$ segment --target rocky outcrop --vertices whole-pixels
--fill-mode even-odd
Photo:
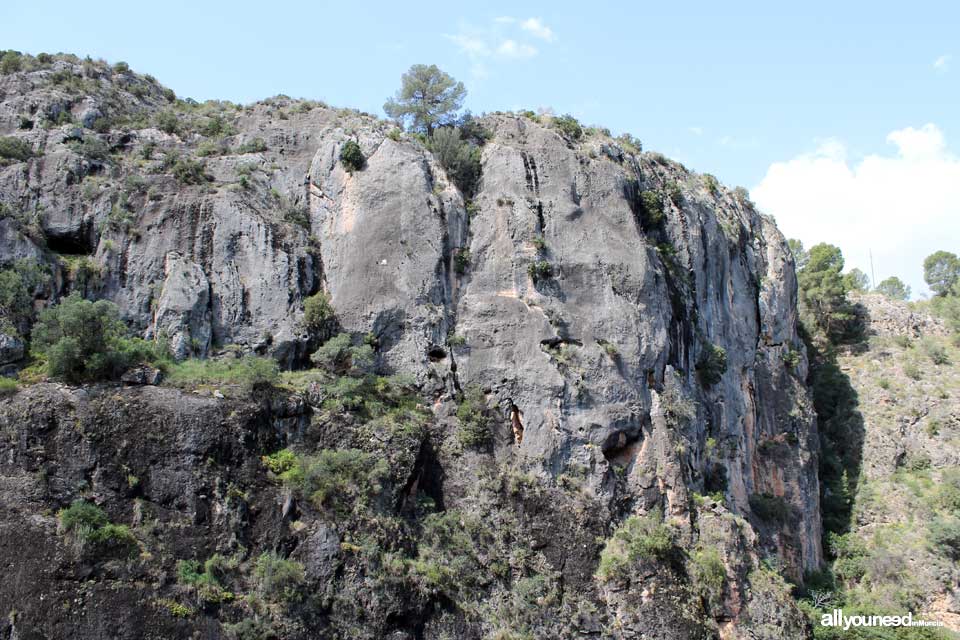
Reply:
[[[0,169],[0,200],[19,215],[0,220],[0,263],[31,256],[67,277],[55,279],[50,299],[80,285],[72,265],[80,258],[97,267],[82,290],[116,302],[133,329],[145,337],[167,339],[175,357],[203,356],[229,345],[277,358],[284,366],[303,366],[316,341],[302,326],[304,299],[320,291],[328,293],[339,328],[374,344],[381,372],[410,374],[441,416],[448,415],[460,392],[478,387],[499,417],[492,459],[532,473],[545,487],[576,475],[603,523],[575,534],[606,535],[627,516],[660,510],[689,546],[706,533],[694,504],[706,494],[722,497],[724,516],[746,518],[722,536],[730,585],[708,623],[678,607],[674,634],[714,635],[721,621],[728,634],[769,611],[747,596],[750,568],[772,556],[795,580],[821,563],[816,427],[806,384],[806,356],[797,332],[797,285],[790,253],[775,226],[744,197],[655,154],[635,154],[601,132],[572,141],[547,122],[501,113],[478,120],[492,135],[483,148],[481,184],[468,201],[417,138],[391,132],[392,126],[367,115],[279,98],[246,107],[177,103],[183,125],[169,133],[153,127],[152,117],[171,106],[163,89],[140,78],[57,59],[58,77],[80,78],[81,92],[66,92],[43,69],[0,77],[0,134],[20,137],[43,154]],[[608,591],[600,601],[625,630],[619,637],[660,633],[650,626],[649,601],[641,591]],[[338,534],[312,522],[300,552],[312,579],[323,580]],[[348,171],[338,159],[345,141],[357,141],[367,161],[361,170]],[[191,400],[176,420],[219,422],[215,409]],[[450,500],[483,474],[453,471],[445,480]],[[774,520],[753,511],[757,496],[784,505],[784,516]],[[187,478],[186,463],[150,484],[171,491]],[[597,549],[586,547],[578,580],[587,585]],[[27,116],[51,120],[49,127],[18,128]],[[145,388],[135,392],[159,401],[168,390]],[[43,230],[47,246],[30,238],[30,223]],[[684,593],[680,578],[663,588],[678,598]],[[125,126],[88,128],[105,117]],[[75,123],[57,126],[61,113],[70,113]],[[282,425],[304,422],[295,410]]]

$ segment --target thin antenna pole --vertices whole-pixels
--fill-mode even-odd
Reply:
[[[872,249],[869,249],[869,253],[871,270],[871,288],[876,288],[876,282],[875,278],[873,261],[872,254]]]

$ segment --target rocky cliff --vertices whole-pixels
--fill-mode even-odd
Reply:
[[[369,115],[281,97],[246,106],[178,101],[150,77],[59,55],[0,78],[0,134],[27,142],[34,156],[0,166],[0,267],[26,257],[50,269],[51,284],[35,292],[37,306],[50,305],[69,291],[114,301],[132,330],[146,338],[165,337],[177,358],[220,358],[244,351],[273,357],[285,368],[302,370],[322,339],[302,326],[304,300],[326,291],[340,331],[367,339],[379,373],[412,376],[403,388],[420,402],[418,430],[389,430],[380,414],[330,405],[331,392],[293,383],[233,394],[207,388],[24,386],[0,405],[0,557],[12,576],[0,590],[10,614],[0,629],[8,637],[315,637],[593,637],[807,637],[779,572],[795,580],[821,563],[816,427],[806,382],[806,356],[797,332],[797,287],[791,255],[773,222],[756,211],[745,195],[597,130],[567,136],[546,118],[496,113],[477,120],[490,134],[481,151],[482,176],[475,193],[462,194],[421,140]],[[325,451],[363,451],[387,463],[378,502],[349,516],[319,506],[282,483],[260,458],[285,447],[306,456]],[[139,554],[104,559],[72,549],[55,513],[80,497],[100,505],[113,522],[130,524]],[[426,527],[447,513],[472,538],[469,576],[485,576],[471,587],[423,588],[422,558],[451,553]],[[664,558],[625,552],[629,567],[612,578],[597,566],[629,539],[627,524],[661,516],[676,544]],[[304,570],[297,600],[270,604],[256,559],[268,551],[296,563]],[[197,599],[176,561],[235,558],[218,583],[233,585],[229,600]],[[468,418],[457,406],[476,389],[493,428],[489,449],[470,450],[453,436]],[[359,143],[366,164],[351,171],[338,158],[348,139]],[[369,531],[381,553],[373,563],[356,536]],[[6,365],[15,370],[23,353],[10,350]],[[410,503],[434,505],[428,516]]]

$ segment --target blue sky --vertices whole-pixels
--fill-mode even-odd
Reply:
[[[851,264],[864,268],[869,250],[879,244],[881,276],[898,274],[921,292],[920,259],[937,248],[960,251],[960,210],[950,190],[914,204],[910,197],[924,177],[960,178],[955,150],[960,143],[960,2],[687,2],[527,2],[451,3],[238,1],[232,2],[99,3],[55,2],[5,3],[0,10],[0,46],[34,53],[62,51],[128,62],[136,71],[151,73],[182,96],[249,101],[280,93],[381,113],[383,100],[396,89],[401,73],[413,63],[435,63],[465,83],[471,111],[546,107],[641,138],[646,148],[661,151],[696,170],[716,174],[725,184],[750,187],[762,208],[775,215],[785,232],[811,243],[824,239],[840,245]],[[910,206],[911,231],[901,228],[895,236],[855,238],[860,227],[894,223],[895,212],[869,212],[855,194],[873,193],[871,159],[887,160],[884,189],[906,180],[898,192],[878,199]],[[930,151],[918,167],[916,153],[894,141],[911,140]],[[854,208],[842,233],[829,223]],[[818,184],[806,184],[812,175],[832,185],[817,199]],[[818,206],[828,196],[846,207]],[[932,227],[953,219],[949,234]],[[930,134],[911,137],[908,130]]]

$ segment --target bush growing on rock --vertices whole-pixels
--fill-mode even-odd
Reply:
[[[280,476],[281,481],[308,499],[319,509],[328,509],[337,516],[343,517],[363,511],[370,507],[372,501],[381,491],[389,472],[386,462],[372,454],[356,449],[327,449],[314,456],[296,456],[295,460]]]
[[[479,180],[481,170],[480,153],[479,147],[462,139],[460,131],[453,127],[443,127],[436,130],[427,142],[427,146],[449,177],[462,193],[468,197],[473,193]]]
[[[348,140],[342,147],[339,156],[341,162],[349,173],[356,171],[362,170],[366,161],[363,153],[358,143],[352,140]]]
[[[647,515],[629,517],[618,527],[601,552],[600,562],[597,571],[597,578],[604,582],[620,580],[628,575],[632,566],[640,560],[665,560],[673,550],[675,542],[672,529],[662,521],[662,516],[660,510],[653,510]]]
[[[308,297],[304,300],[304,314],[302,322],[303,326],[309,331],[314,334],[322,335],[327,331],[335,319],[335,313],[330,301],[330,296],[326,293],[321,291]]]
[[[194,387],[200,385],[236,385],[245,393],[271,386],[277,381],[279,374],[277,363],[270,358],[248,355],[238,359],[233,358],[215,359],[188,359],[170,366],[166,380],[168,384],[179,387]]]
[[[311,355],[311,361],[316,365],[341,374],[348,373],[354,375],[358,375],[371,371],[374,361],[374,355],[373,348],[367,344],[353,345],[353,339],[349,333],[341,333],[329,340]]]
[[[752,494],[749,498],[749,504],[753,512],[762,520],[769,523],[782,524],[786,523],[791,513],[791,507],[782,497],[764,493],[762,494]]]
[[[910,287],[903,283],[898,277],[894,276],[881,281],[877,286],[875,290],[879,293],[891,299],[904,301],[910,298]]]
[[[306,580],[303,564],[285,558],[273,551],[258,556],[253,573],[258,585],[258,589],[262,596],[270,601],[293,602],[299,601],[302,597],[302,588]]]
[[[136,539],[126,525],[117,525],[110,522],[106,514],[98,506],[83,500],[76,500],[71,506],[61,510],[58,514],[61,531],[72,538],[78,550],[82,553],[88,550],[99,552],[111,550],[131,551],[136,544]]]
[[[188,158],[177,158],[172,165],[172,173],[175,178],[180,184],[189,185],[197,185],[202,184],[210,180],[205,171],[205,166],[201,162]]]
[[[19,138],[9,137],[0,137],[0,167],[6,161],[25,161],[35,156],[32,146],[25,140]]]
[[[714,385],[720,381],[727,368],[727,355],[724,348],[713,344],[707,344],[696,366],[698,372],[703,383],[707,385]]]
[[[462,445],[469,448],[482,448],[487,446],[492,442],[491,420],[487,413],[487,400],[481,388],[475,386],[468,389],[458,407],[457,414],[460,424],[457,434],[459,440]]]
[[[583,130],[578,120],[571,115],[567,114],[559,117],[554,117],[551,122],[552,126],[558,130],[566,137],[575,141],[580,139],[583,134]]]
[[[33,347],[46,359],[48,375],[74,383],[115,378],[131,365],[139,363],[164,364],[166,357],[161,346],[138,338],[127,338],[127,328],[119,316],[118,308],[113,303],[103,300],[92,302],[75,293],[62,300],[60,304],[42,311],[32,333]]]

